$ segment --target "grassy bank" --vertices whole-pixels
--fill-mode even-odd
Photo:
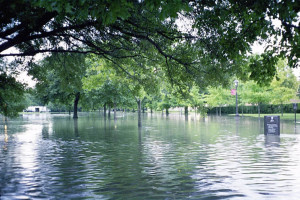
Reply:
[[[276,116],[280,116],[280,119],[287,120],[294,120],[295,118],[295,114],[293,113],[283,113],[283,116],[281,116],[281,113],[277,113],[275,114],[260,114],[260,117],[263,118],[265,116],[271,116],[269,115],[274,116],[274,115]],[[257,117],[259,117],[258,114],[244,114],[243,116],[249,117],[259,118]],[[300,121],[300,113],[297,113],[296,119],[298,120],[296,121]],[[234,116],[234,114],[231,114],[231,116]],[[242,115],[241,113],[240,115],[241,117]]]

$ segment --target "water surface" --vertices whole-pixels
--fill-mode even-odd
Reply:
[[[27,114],[6,123],[0,117],[0,199],[153,199],[288,199],[300,199],[300,124],[282,121],[280,137],[274,136],[263,136],[263,121],[251,118],[218,117],[212,116],[204,119],[192,114],[187,118],[182,115],[173,114],[166,116],[159,114],[143,114],[143,128],[137,128],[137,115],[130,113],[118,113],[117,121],[108,118],[104,119],[99,113],[81,113],[79,120],[73,120],[69,115],[59,114]]]

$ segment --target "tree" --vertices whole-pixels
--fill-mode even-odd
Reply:
[[[95,93],[98,97],[99,101],[104,107],[104,116],[106,116],[106,106],[110,107],[109,108],[109,116],[110,114],[110,108],[114,106],[114,111],[116,111],[116,105],[126,104],[127,99],[134,98],[130,94],[131,92],[125,83],[122,76],[118,76],[116,70],[110,66],[111,63],[102,59],[96,56],[90,56],[88,59],[89,67],[87,72],[87,76],[83,78],[84,89],[88,91],[88,93]],[[116,120],[116,112],[114,112],[114,116]]]
[[[278,57],[288,56],[290,66],[296,67],[299,60],[299,32],[298,17],[299,7],[297,1],[287,0],[278,2],[274,0],[268,1],[255,0],[251,1],[178,1],[174,0],[168,1],[101,1],[88,0],[84,1],[56,0],[45,1],[41,0],[28,1],[24,0],[16,1],[3,1],[0,6],[2,12],[0,28],[0,36],[1,40],[0,47],[1,56],[32,56],[38,53],[49,52],[69,52],[92,53],[100,55],[106,59],[118,62],[123,59],[135,57],[142,57],[147,58],[149,45],[166,61],[163,69],[172,81],[177,84],[188,81],[195,81],[199,86],[228,81],[227,77],[235,74],[239,75],[242,61],[251,50],[251,45],[256,41],[267,41],[274,36],[276,44],[271,44],[258,62],[253,60],[251,70],[251,78],[262,83],[266,76],[270,77],[274,76],[275,66]],[[188,19],[193,27],[188,30],[180,30],[175,21],[181,18]],[[281,21],[281,26],[277,29],[271,22],[275,19]],[[11,47],[15,47],[16,51],[12,53],[3,52]],[[260,76],[262,72],[265,76]]]
[[[214,87],[209,87],[208,89],[208,93],[205,97],[205,100],[209,106],[214,107],[216,107],[216,113],[218,113],[217,108],[218,106],[220,110],[220,116],[221,114],[221,107],[230,103],[230,93],[228,89],[225,89],[221,87],[216,88]]]
[[[159,107],[162,111],[162,113],[165,108],[166,114],[167,115],[169,115],[169,109],[172,107],[176,107],[177,104],[178,106],[178,99],[173,93],[174,88],[173,88],[166,82],[162,82],[162,84],[160,86],[160,99],[161,99],[158,105]]]
[[[271,102],[275,104],[280,104],[281,106],[281,114],[283,117],[283,104],[288,102],[294,97],[296,97],[297,90],[298,86],[296,77],[293,73],[291,69],[286,67],[287,63],[285,60],[280,60],[280,61],[277,66],[278,75],[277,78],[274,78],[271,84],[272,92],[272,98]]]
[[[195,109],[195,113],[197,109],[199,110],[201,114],[205,116],[206,114],[207,109],[205,107],[205,99],[204,92],[200,90],[200,89],[197,85],[193,85],[191,89],[191,91],[188,99],[187,100],[191,106]]]
[[[288,57],[289,66],[296,67],[299,62],[299,14],[299,7],[297,1],[290,0],[278,1],[245,0],[239,1],[179,1],[175,0],[165,1],[148,1],[126,0],[122,1],[86,0],[81,1],[61,0],[35,0],[31,1],[23,0],[14,0],[10,1],[2,1],[0,5],[1,12],[0,33],[0,57],[13,56],[33,56],[39,53],[72,53],[95,54],[112,63],[111,67],[118,68],[129,74],[135,70],[139,70],[141,65],[154,60],[154,54],[163,72],[172,85],[178,85],[182,91],[186,90],[185,85],[197,84],[202,89],[210,85],[215,86],[219,84],[226,85],[235,74],[238,78],[244,75],[243,66],[254,42],[271,42],[259,59],[250,59],[249,72],[251,73],[250,78],[261,84],[271,80],[276,73],[275,66],[279,58]],[[180,18],[186,19],[191,23],[191,28],[183,30],[178,26]],[[272,20],[279,20],[281,24],[278,29],[272,24]],[[130,68],[124,67],[126,63],[131,63],[135,59]],[[274,41],[269,40],[274,37]]]
[[[0,114],[4,115],[6,117],[14,117],[18,116],[18,112],[24,111],[22,110],[26,108],[26,103],[24,94],[25,90],[25,85],[19,82],[13,77],[11,75],[7,75],[7,73],[3,72],[0,71]]]
[[[138,125],[141,126],[141,107],[143,100],[147,98],[147,94],[155,94],[158,90],[158,80],[159,76],[154,70],[155,64],[149,64],[150,61],[146,62],[143,60],[135,59],[137,58],[128,59],[119,66],[116,66],[117,64],[113,62],[101,59],[99,57],[93,56],[89,61],[91,67],[89,70],[89,76],[84,79],[84,88],[88,90],[98,89],[103,97],[103,102],[106,103],[113,98],[113,102],[118,103],[116,102],[124,103],[130,99],[135,99],[138,109]],[[109,90],[112,86],[113,90]],[[137,64],[139,67],[138,69]]]
[[[41,63],[37,65],[32,66],[29,72],[35,79],[37,82],[36,87],[41,98],[45,104],[51,102],[55,102],[60,103],[65,105],[69,105],[70,109],[73,103],[73,112],[74,110],[73,118],[78,118],[77,109],[78,111],[78,104],[81,96],[83,92],[82,89],[82,84],[81,80],[85,73],[86,68],[85,59],[85,55],[77,55],[65,53],[66,54],[53,54],[43,59]]]
[[[246,86],[246,81],[242,81],[240,80],[238,84],[238,105],[242,106],[242,116],[244,113],[244,107],[248,102],[249,104],[247,97],[247,92],[245,88]],[[235,105],[236,102],[234,101],[232,101],[232,105]]]
[[[257,84],[253,81],[249,81],[245,83],[244,92],[245,90],[244,97],[248,103],[257,104],[258,108],[258,114],[260,118],[260,107],[262,103],[269,103],[271,100],[271,90],[269,86],[261,86]]]
[[[8,62],[5,60],[0,58],[0,114],[4,116],[6,120],[6,117],[17,117],[19,112],[23,111],[28,105],[28,103],[25,97],[26,88],[26,84],[21,83],[17,81],[15,77],[14,77],[16,74],[10,71],[8,71],[9,67],[8,66]]]

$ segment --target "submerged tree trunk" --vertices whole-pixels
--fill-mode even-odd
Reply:
[[[106,117],[106,102],[103,107],[104,109],[104,117]]]
[[[188,115],[188,106],[186,106],[185,105],[184,110],[185,115]]]
[[[69,103],[68,108],[69,115],[71,115],[71,112],[72,104],[70,104]]]
[[[108,115],[109,119],[110,118],[111,110],[111,106],[109,104]]]
[[[116,102],[114,102],[114,120],[116,120]]]
[[[78,119],[75,119],[74,122],[74,133],[77,138],[79,136],[78,125]]]
[[[138,109],[138,127],[142,127],[141,116],[141,100],[139,99],[137,99]]]
[[[78,104],[80,97],[80,92],[78,92],[75,94],[74,107],[74,111],[73,118],[76,119],[78,118],[78,113],[77,115],[78,108]]]
[[[243,113],[244,107],[242,104],[242,117],[244,113],[244,111]]]
[[[258,103],[258,115],[260,119],[260,103]]]

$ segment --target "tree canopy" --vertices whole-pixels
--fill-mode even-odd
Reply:
[[[114,62],[118,66],[122,60],[135,57],[151,59],[155,50],[157,58],[164,62],[164,69],[168,74],[170,80],[177,84],[191,80],[201,86],[228,81],[227,77],[233,74],[240,74],[243,61],[247,54],[251,52],[251,45],[256,41],[266,41],[271,42],[260,62],[253,62],[251,69],[253,80],[259,81],[266,76],[274,76],[275,66],[277,60],[276,56],[288,57],[290,67],[297,67],[299,60],[299,4],[294,0],[275,1],[246,0],[238,1],[233,0],[211,1],[156,1],[152,0],[146,1],[130,0],[114,1],[82,0],[78,1],[64,0],[35,0],[31,1],[23,0],[14,0],[10,1],[1,1],[0,48],[0,56],[32,56],[38,53],[49,52],[67,52],[94,53]],[[184,18],[190,24],[190,28],[181,31],[179,25]],[[4,51],[14,46],[16,51],[8,53]],[[274,26],[273,20],[277,20],[281,23],[279,27]],[[264,72],[264,77],[259,75]]]
[[[48,59],[54,56],[67,55],[92,54],[105,61],[119,74],[126,78],[122,84],[129,85],[128,89],[137,92],[137,96],[147,93],[151,93],[157,87],[151,87],[151,83],[155,82],[160,83],[157,78],[161,76],[174,88],[173,92],[182,97],[181,105],[200,104],[193,102],[189,103],[185,101],[194,85],[194,96],[197,96],[197,92],[209,86],[229,85],[233,76],[242,79],[246,77],[260,84],[270,83],[277,74],[276,65],[281,58],[288,58],[288,67],[297,67],[299,63],[300,52],[299,47],[299,2],[292,0],[285,0],[281,1],[273,0],[268,1],[254,0],[224,0],[218,1],[210,0],[206,1],[180,0],[161,1],[153,0],[114,0],[110,1],[104,0],[31,0],[14,0],[8,1],[0,0],[0,57],[8,57],[23,58],[28,56],[32,57],[40,53],[45,53]],[[61,76],[61,86],[71,78],[64,75],[64,64],[58,64],[52,58],[48,72],[39,76],[46,75],[53,78]],[[78,70],[75,59],[68,72],[75,76],[74,80],[80,80],[79,82],[69,82],[70,86],[62,88],[68,90],[64,95],[69,92],[68,88],[73,92],[81,89],[81,79],[85,74],[85,70]],[[251,56],[251,47],[256,42],[268,44],[263,54],[258,56]],[[30,72],[42,69],[31,63],[26,69]],[[169,102],[169,96],[165,94],[165,101]]]

